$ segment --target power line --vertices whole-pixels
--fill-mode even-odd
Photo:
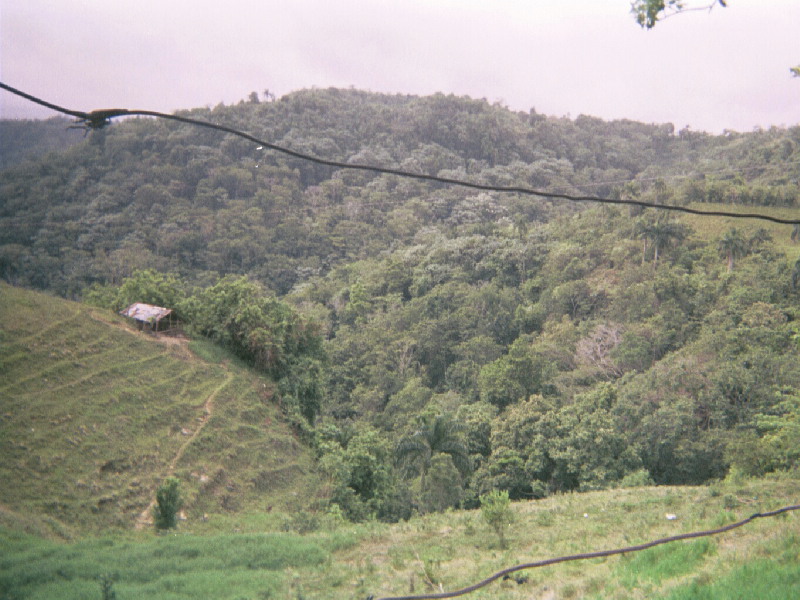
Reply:
[[[539,190],[520,186],[500,186],[467,181],[459,179],[413,172],[400,169],[337,161],[314,156],[259,139],[247,133],[225,126],[179,115],[147,110],[117,108],[95,110],[88,113],[64,108],[26,93],[0,82],[0,88],[33,102],[62,113],[77,118],[80,124],[92,130],[101,129],[110,123],[111,119],[124,116],[146,116],[174,121],[212,129],[237,136],[274,151],[299,159],[328,167],[375,172],[420,180],[481,190],[541,197],[553,200],[562,200],[579,203],[588,202],[634,206],[706,216],[716,216],[743,219],[747,218],[763,220],[781,224],[800,225],[800,219],[785,219],[759,213],[737,213],[725,211],[703,210],[681,206],[655,203],[638,200],[627,200],[603,197],[577,195]]]
[[[501,570],[479,582],[464,588],[452,592],[386,597],[376,599],[370,595],[366,600],[435,600],[456,597],[473,592],[499,579],[518,571],[546,566],[565,562],[598,558],[641,551],[663,544],[676,541],[705,537],[720,534],[738,528],[759,518],[770,517],[800,509],[800,505],[791,505],[770,512],[756,513],[741,521],[716,529],[688,533],[662,538],[642,544],[616,549],[563,556],[530,563],[521,564]]]

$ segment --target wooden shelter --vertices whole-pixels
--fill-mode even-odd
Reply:
[[[172,328],[175,323],[173,310],[166,308],[143,303],[135,303],[120,312],[120,314],[136,321],[139,330],[164,331]]]

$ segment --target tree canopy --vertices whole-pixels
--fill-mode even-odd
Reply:
[[[695,483],[722,476],[733,464],[752,473],[794,466],[795,392],[799,386],[797,238],[790,227],[716,218],[670,217],[653,209],[575,204],[421,182],[390,175],[334,169],[263,151],[243,140],[173,122],[132,119],[92,133],[79,143],[44,160],[29,159],[0,172],[0,275],[8,281],[111,307],[142,300],[175,308],[195,335],[206,336],[275,380],[283,407],[298,417],[328,479],[328,499],[352,519],[406,517],[410,511],[479,505],[480,496],[499,489],[518,499],[616,485],[631,476],[661,484]],[[332,158],[390,165],[476,181],[689,205],[794,215],[800,193],[800,126],[713,136],[671,126],[592,118],[555,118],[456,96],[413,97],[331,89],[296,92],[275,101],[200,109],[188,113],[266,136],[288,146]]]

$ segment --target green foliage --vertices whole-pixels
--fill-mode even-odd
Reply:
[[[721,252],[726,256],[728,268],[728,272],[733,271],[736,259],[742,257],[748,249],[746,241],[741,234],[736,228],[731,228],[720,240],[718,246]]]
[[[512,343],[507,354],[486,365],[481,369],[478,381],[481,399],[500,408],[521,400],[525,400],[532,394],[540,393],[545,389],[549,370],[549,363],[544,357],[535,355],[531,352],[530,341],[526,336],[521,336]]]
[[[100,588],[101,587],[102,600],[116,600],[117,598],[116,593],[113,588],[114,581],[112,577],[107,575],[99,577]]]
[[[648,472],[644,469],[640,469],[629,473],[624,476],[619,483],[619,487],[642,487],[654,485],[654,481]]]
[[[771,407],[770,414],[759,414],[754,417],[755,429],[736,432],[729,441],[726,448],[726,454],[732,468],[747,476],[760,476],[776,470],[787,470],[796,468],[800,457],[800,400],[795,396],[789,396]]]
[[[487,492],[491,490],[503,491],[509,494],[511,498],[516,499],[532,496],[530,471],[527,467],[525,457],[515,450],[503,446],[495,447],[490,457],[474,475],[472,484],[474,489],[479,492]]]
[[[632,3],[631,11],[633,12],[639,25],[649,29],[653,27],[658,20],[661,12],[665,10],[666,6],[677,9],[682,8],[682,3],[678,0],[649,0],[638,0]]]
[[[320,336],[314,324],[303,317],[287,304],[265,294],[261,287],[245,278],[226,277],[210,287],[200,291],[185,302],[187,318],[192,330],[226,347],[257,368],[280,380],[280,391],[290,405],[311,423],[319,411],[321,399],[321,363],[324,359]]]
[[[494,421],[492,435],[493,452],[475,477],[476,485],[480,485],[482,491],[491,487],[507,490],[515,499],[532,495],[531,482],[537,480],[547,486],[548,491],[603,488],[617,481],[640,464],[635,452],[628,445],[627,439],[611,409],[616,403],[616,391],[611,385],[600,385],[592,391],[576,397],[574,403],[559,407],[540,397],[516,404]],[[537,485],[536,496],[541,495],[542,485]]]
[[[403,488],[399,486],[392,468],[392,455],[388,442],[374,429],[365,427],[345,435],[335,429],[328,432],[318,444],[321,455],[320,466],[328,479],[330,490],[330,503],[338,506],[346,517],[352,521],[362,521],[374,516],[389,521],[396,521],[410,516],[410,506],[405,501]]]
[[[153,509],[154,524],[157,530],[174,529],[177,525],[178,513],[183,505],[183,501],[180,491],[180,482],[177,478],[169,477],[158,488],[156,494],[156,504]]]
[[[424,498],[423,502],[427,506],[440,509],[457,504],[460,497],[462,477],[468,474],[471,468],[468,450],[461,437],[462,425],[447,415],[421,417],[419,427],[411,436],[401,439],[395,451],[396,462],[403,467],[406,476],[420,474],[420,491]]]
[[[634,15],[638,24],[643,28],[650,29],[654,27],[658,21],[669,16],[677,14],[684,10],[687,10],[692,5],[684,0],[636,0],[631,3],[631,11]],[[727,6],[727,0],[713,0],[710,5],[704,5],[697,8],[711,8],[718,2],[720,6]]]
[[[507,545],[505,534],[505,530],[514,521],[514,514],[510,506],[509,495],[507,491],[494,490],[480,497],[481,510],[481,514],[483,518],[495,532],[499,539],[501,548],[505,549]]]
[[[119,287],[96,284],[88,288],[84,294],[84,301],[92,305],[119,311],[134,303],[139,302],[172,309],[179,318],[184,317],[182,308],[186,295],[186,285],[179,277],[173,274],[163,274],[150,269],[136,271],[126,278]]]
[[[451,456],[444,453],[438,453],[431,458],[427,476],[427,483],[421,494],[421,504],[424,512],[439,511],[459,506],[463,496],[463,484],[462,477]]]
[[[172,122],[129,121],[96,133],[68,151],[0,172],[0,278],[109,306],[143,300],[175,308],[193,334],[206,337],[189,345],[223,373],[249,364],[277,381],[236,387],[237,397],[257,398],[248,409],[225,413],[224,430],[253,440],[246,453],[234,442],[196,440],[213,448],[213,469],[247,464],[248,476],[229,494],[224,482],[201,497],[235,507],[241,497],[268,493],[274,483],[293,479],[265,465],[260,428],[273,396],[305,441],[318,420],[343,430],[373,431],[390,450],[413,437],[424,415],[458,415],[464,452],[447,453],[460,479],[461,504],[474,505],[489,489],[506,489],[513,499],[610,486],[644,467],[657,484],[699,482],[724,476],[732,462],[753,473],[794,466],[791,411],[780,405],[800,386],[797,335],[797,247],[788,228],[720,218],[666,218],[659,211],[581,206],[430,184],[384,175],[336,171],[289,157],[259,154],[250,144]],[[593,189],[602,195],[676,203],[724,203],[725,210],[792,217],[799,195],[796,180],[800,127],[718,136],[629,121],[606,122],[582,115],[573,120],[511,111],[498,104],[452,96],[400,97],[346,90],[306,90],[275,101],[195,110],[198,116],[269,132],[276,142],[331,158],[373,161],[478,181],[552,189]],[[380,485],[361,485],[345,436],[321,456],[340,457],[346,467],[327,489],[354,518],[391,518],[436,504],[433,471],[453,483],[452,467],[438,450],[393,465],[393,453],[364,460]],[[26,341],[2,358],[27,385],[63,392],[61,373],[83,359],[66,354],[49,359],[41,381],[21,373]],[[96,360],[113,374],[87,378],[83,390],[142,368],[104,354],[101,339]],[[130,381],[101,397],[125,407],[141,394]],[[684,178],[687,163],[738,176]],[[172,435],[189,421],[170,415],[152,418]],[[181,374],[169,390],[191,405]],[[655,19],[678,5],[650,3]],[[20,395],[25,386],[9,381],[0,392]],[[29,467],[16,449],[14,468]],[[180,443],[158,431],[165,447]],[[155,358],[146,368],[161,373]],[[42,472],[55,458],[42,457]]]

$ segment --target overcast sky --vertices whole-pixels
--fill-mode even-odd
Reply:
[[[236,102],[254,91],[270,90],[279,97],[297,89],[331,86],[420,95],[442,92],[502,102],[513,109],[559,116],[586,114],[608,119],[626,118],[714,132],[800,124],[800,78],[791,78],[789,68],[800,63],[800,0],[728,0],[728,7],[679,15],[661,22],[651,32],[640,29],[630,13],[629,0],[0,0],[0,81],[60,105],[82,111],[113,107],[166,111]],[[47,117],[56,114],[0,90],[1,118]],[[712,0],[687,0],[696,7]]]

